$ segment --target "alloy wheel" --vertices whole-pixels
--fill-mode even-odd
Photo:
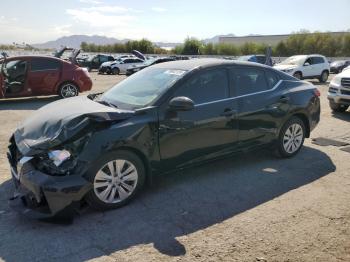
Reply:
[[[303,129],[301,125],[297,123],[294,123],[287,128],[283,137],[283,145],[284,149],[287,153],[292,154],[298,150],[301,146],[303,141]]]
[[[66,84],[63,86],[62,87],[60,92],[62,97],[65,98],[76,96],[78,95],[78,92],[77,87],[72,84]]]
[[[97,173],[95,177],[93,185],[95,194],[99,199],[105,203],[110,204],[117,203],[122,201],[131,196],[135,189],[137,185],[138,179],[138,173],[135,165],[130,162],[126,160],[118,159],[109,162],[102,167]]]

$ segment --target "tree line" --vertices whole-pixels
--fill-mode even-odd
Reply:
[[[350,56],[350,33],[345,33],[339,36],[335,36],[329,33],[310,33],[306,31],[290,35],[285,41],[281,41],[276,45],[271,47],[273,56],[290,56],[300,54],[309,54],[316,53],[331,57]],[[233,56],[253,54],[265,54],[268,44],[248,42],[238,46],[230,43],[219,43],[215,44],[209,43],[205,44],[195,38],[187,38],[183,44],[175,47],[173,51],[175,54],[190,55],[228,55]]]
[[[146,39],[142,39],[140,40],[128,41],[124,43],[118,43],[106,45],[98,45],[91,43],[82,42],[81,45],[81,49],[86,52],[95,52],[116,53],[129,53],[133,50],[137,50],[141,52],[141,53],[150,54],[165,54],[168,52],[165,50],[160,48],[155,45],[150,41]]]

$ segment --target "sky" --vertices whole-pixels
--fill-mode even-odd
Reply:
[[[103,35],[120,39],[137,39],[146,38],[152,41],[173,42],[182,42],[188,36],[200,39],[210,38],[216,35],[227,34],[231,33],[240,36],[251,34],[286,34],[304,29],[312,31],[345,31],[350,29],[350,0],[242,0],[238,1],[232,0],[142,0],[55,0],[20,0],[12,1],[0,0],[0,43],[40,43],[66,36],[75,34],[96,35]]]

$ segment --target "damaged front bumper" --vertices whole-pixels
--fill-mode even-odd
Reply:
[[[28,217],[39,219],[49,218],[66,212],[70,212],[80,206],[80,202],[88,191],[92,188],[92,184],[80,175],[54,176],[46,174],[36,169],[29,161],[19,166],[15,150],[10,147],[10,151],[7,153],[11,169],[12,178],[15,188],[13,197],[9,201],[10,207],[22,214]]]

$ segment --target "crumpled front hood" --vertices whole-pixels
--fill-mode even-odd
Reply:
[[[131,117],[135,113],[132,111],[122,110],[103,105],[93,101],[84,96],[77,97],[61,100],[51,103],[43,107],[38,110],[21,124],[14,133],[14,137],[19,151],[24,155],[31,156],[44,151],[61,144],[87,127],[94,123],[110,121],[123,120]]]

